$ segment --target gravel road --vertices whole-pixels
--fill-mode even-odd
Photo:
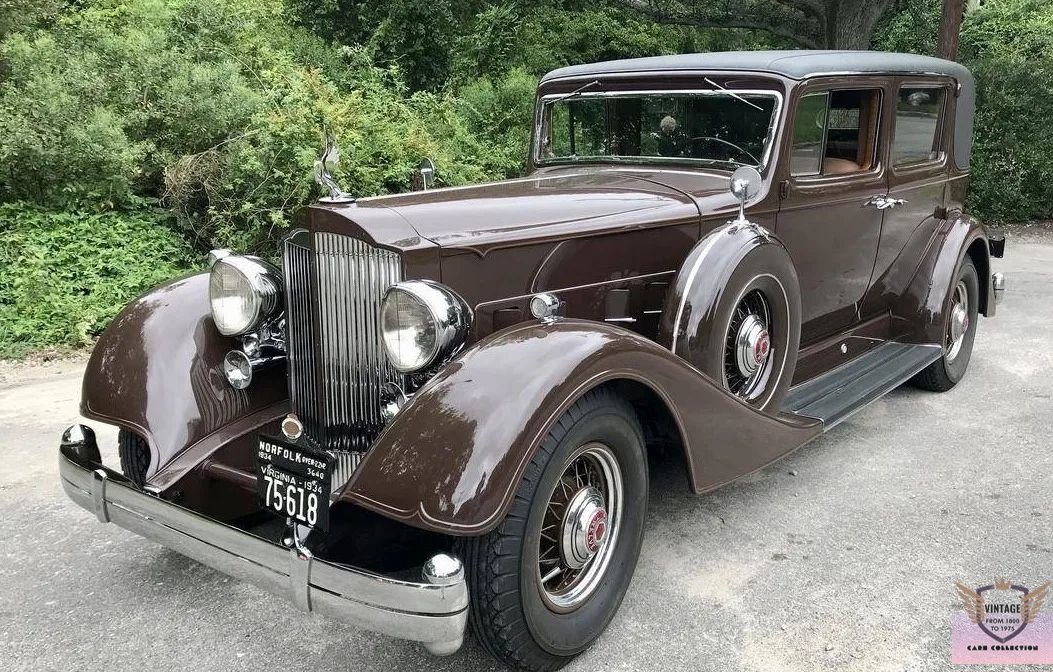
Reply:
[[[708,496],[692,496],[674,465],[657,465],[652,472],[648,530],[639,567],[620,613],[595,647],[569,666],[567,670],[922,670],[949,669],[950,616],[959,606],[951,584],[956,579],[972,585],[1004,575],[1030,586],[1053,578],[1053,274],[1053,236],[1010,239],[1006,259],[996,264],[1009,275],[1009,292],[995,319],[981,321],[969,375],[957,388],[941,396],[903,387],[775,466]],[[64,497],[57,478],[57,441],[63,428],[76,420],[82,364],[75,361],[42,366],[8,365],[0,368],[0,538],[5,539],[0,576],[0,670],[386,670],[390,669],[485,670],[495,666],[472,641],[452,658],[431,658],[416,646],[300,614],[292,606],[115,527],[101,525]],[[115,446],[115,433],[95,424],[104,446]]]

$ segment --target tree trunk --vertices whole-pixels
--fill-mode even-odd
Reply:
[[[825,34],[826,48],[835,49],[865,50],[870,48],[875,28],[882,15],[892,4],[894,0],[826,0],[827,22]]]
[[[954,61],[958,61],[958,51],[960,30],[965,8],[963,0],[943,0],[941,19],[939,28],[937,48],[937,55],[942,58]]]

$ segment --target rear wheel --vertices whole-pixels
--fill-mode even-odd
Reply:
[[[971,259],[967,256],[961,265],[946,302],[944,311],[943,346],[943,356],[921,371],[912,381],[916,386],[927,390],[941,392],[951,389],[964,377],[970,360],[978,320],[979,288],[978,274]]]
[[[598,638],[618,609],[635,568],[642,539],[647,493],[647,468],[641,429],[631,405],[609,391],[593,391],[583,397],[555,424],[525,472],[508,515],[494,532],[467,540],[464,548],[471,596],[470,621],[477,638],[490,653],[508,665],[530,670],[554,670],[563,666]]]

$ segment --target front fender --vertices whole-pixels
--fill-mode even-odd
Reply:
[[[341,499],[422,528],[458,535],[481,535],[497,526],[507,511],[523,473],[552,424],[585,392],[608,381],[624,379],[644,384],[664,402],[680,431],[693,490],[708,490],[761,467],[808,441],[822,429],[818,422],[787,415],[770,415],[753,409],[734,398],[668,350],[636,334],[612,325],[565,319],[552,324],[530,323],[509,328],[473,345],[418,391],[380,436],[340,495]]]
[[[146,481],[157,486],[164,480],[165,470],[177,457],[191,449],[208,451],[287,412],[285,366],[258,372],[248,390],[234,390],[226,381],[221,368],[224,355],[234,346],[234,341],[219,334],[212,321],[208,297],[208,273],[201,273],[175,280],[147,292],[129,304],[109,325],[93,350],[83,378],[81,415],[131,430],[146,439],[152,454]]]

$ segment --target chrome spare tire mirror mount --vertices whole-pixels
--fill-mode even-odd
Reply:
[[[762,177],[757,169],[751,166],[741,166],[734,171],[730,178],[729,188],[731,192],[739,201],[739,210],[737,219],[732,222],[738,224],[749,224],[745,216],[745,204],[758,194],[762,185]]]

